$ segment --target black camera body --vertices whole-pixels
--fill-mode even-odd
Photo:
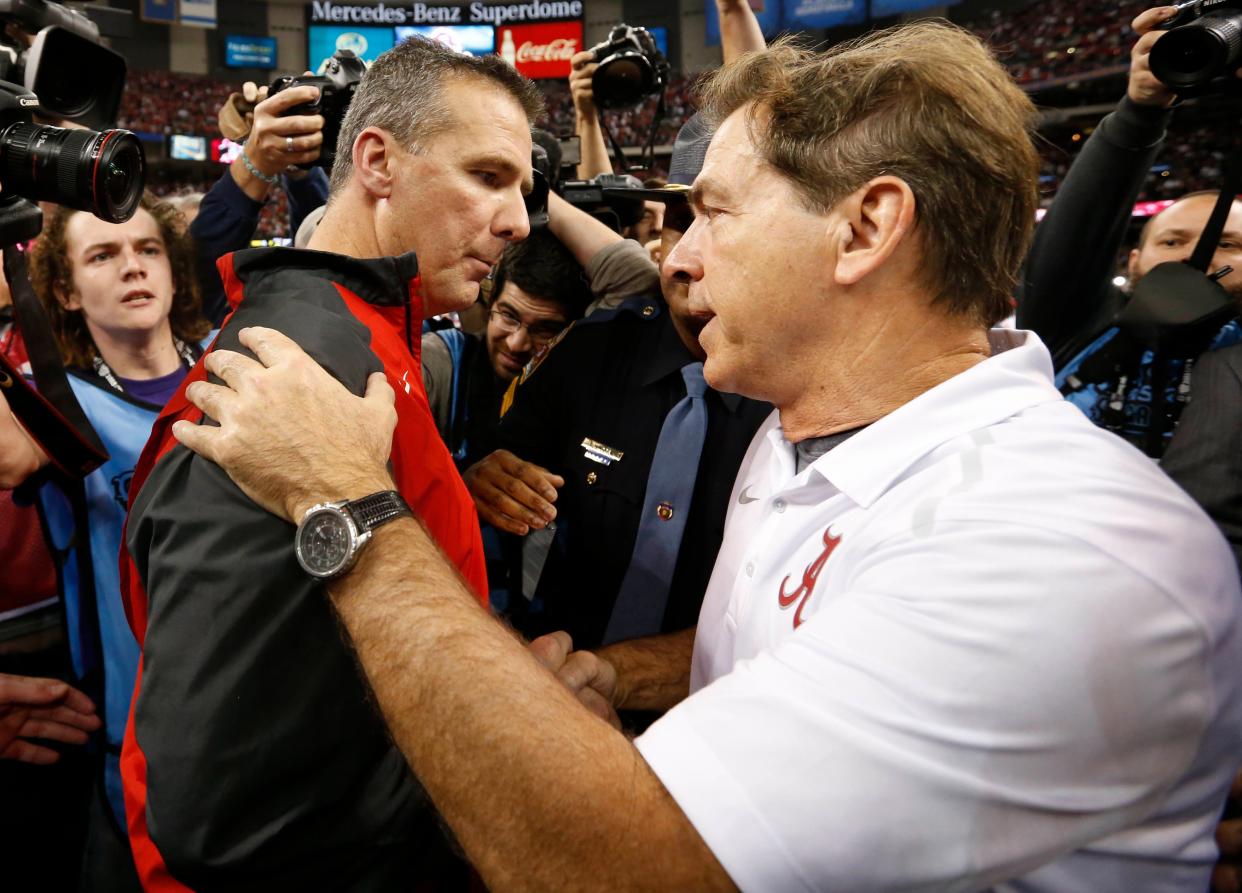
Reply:
[[[46,116],[70,120],[87,127],[98,129],[113,126],[118,115],[128,69],[123,57],[102,45],[99,26],[84,14],[49,0],[0,0],[0,22],[13,24],[35,37],[29,47],[8,33],[0,36],[0,79],[20,84],[40,97],[40,109]]]
[[[573,180],[562,183],[559,193],[566,201],[605,223],[618,232],[641,221],[645,211],[643,197],[626,195],[632,190],[642,190],[642,182],[630,174],[601,174],[590,180]]]
[[[640,103],[649,97],[663,92],[669,81],[670,65],[646,28],[622,25],[613,28],[605,41],[591,48],[598,66],[593,76],[592,85],[595,103],[601,110],[631,107]]]
[[[269,90],[269,96],[291,87],[300,86],[316,86],[319,90],[319,99],[287,109],[281,116],[322,115],[324,119],[322,148],[316,162],[299,166],[308,169],[317,165],[330,172],[335,162],[337,143],[343,121],[358,85],[366,71],[366,64],[350,50],[337,50],[327,62],[322,75],[283,76],[274,81]]]
[[[1242,0],[1184,0],[1176,5],[1177,13],[1159,27],[1168,32],[1153,46],[1150,56],[1151,71],[1161,82],[1181,95],[1190,96],[1214,93],[1236,92],[1238,84],[1233,72],[1242,66]]]

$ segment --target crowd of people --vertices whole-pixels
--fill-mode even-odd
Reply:
[[[1142,0],[1128,0],[1107,4],[1085,4],[1071,0],[1032,3],[1018,11],[994,10],[983,18],[964,24],[994,49],[1016,81],[1025,85],[1035,85],[1056,78],[1087,74],[1103,69],[1124,68],[1134,36],[1128,23],[1147,6]]]
[[[1040,146],[1035,103],[979,34],[941,22],[909,23],[825,50],[765,40],[746,0],[717,0],[725,65],[674,90],[665,175],[583,206],[558,195],[555,180],[612,172],[593,94],[591,54],[574,55],[569,83],[548,93],[496,57],[471,58],[420,38],[401,43],[370,66],[341,124],[334,164],[324,167],[324,117],[293,113],[317,88],[224,90],[192,114],[245,147],[209,184],[161,180],[123,223],[48,204],[39,238],[7,259],[0,320],[0,783],[16,809],[0,812],[0,837],[18,853],[5,882],[49,891],[522,889],[1165,890],[1242,890],[1242,324],[1242,174],[1220,193],[1236,137],[1157,81],[1146,62],[1168,8],[1135,8],[1132,32],[1096,11],[1026,21],[1023,69],[1037,79],[1067,42],[1130,61],[1118,105],[1095,124]],[[1171,201],[1133,235],[1130,210],[1143,196]],[[581,161],[557,163],[564,130],[581,137]],[[536,145],[549,157],[547,194],[535,180]],[[633,140],[642,117],[609,118]],[[158,128],[155,103],[127,113]],[[248,248],[267,231],[294,245]],[[1115,258],[1125,251],[1127,286],[1114,284]]]

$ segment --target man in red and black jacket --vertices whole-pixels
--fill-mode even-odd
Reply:
[[[257,507],[214,465],[175,445],[170,428],[178,419],[211,424],[186,401],[183,386],[157,422],[133,480],[122,572],[130,620],[144,649],[122,759],[130,840],[147,891],[321,889],[360,891],[408,889],[431,877],[439,834],[433,809],[375,711],[349,649],[342,643],[320,582],[302,570],[293,554],[294,528]],[[368,70],[342,127],[328,208],[308,250],[260,249],[225,256],[219,265],[233,311],[214,347],[243,351],[237,333],[251,324],[272,327],[292,337],[352,391],[362,394],[369,374],[382,371],[396,392],[399,421],[391,455],[397,488],[485,604],[488,583],[473,505],[436,430],[421,380],[418,333],[424,316],[467,307],[505,245],[530,231],[523,196],[531,188],[529,123],[540,106],[532,85],[498,60],[471,59],[420,40],[387,52]],[[209,375],[200,361],[185,386]]]

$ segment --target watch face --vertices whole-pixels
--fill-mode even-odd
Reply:
[[[346,521],[334,511],[322,511],[314,514],[305,523],[298,538],[297,554],[304,567],[313,575],[329,575],[337,571],[349,557],[351,541],[350,533]]]

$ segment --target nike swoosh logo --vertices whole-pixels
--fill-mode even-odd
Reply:
[[[739,504],[746,504],[758,501],[758,497],[752,497],[747,495],[750,488],[748,484],[739,495],[738,500]]]

